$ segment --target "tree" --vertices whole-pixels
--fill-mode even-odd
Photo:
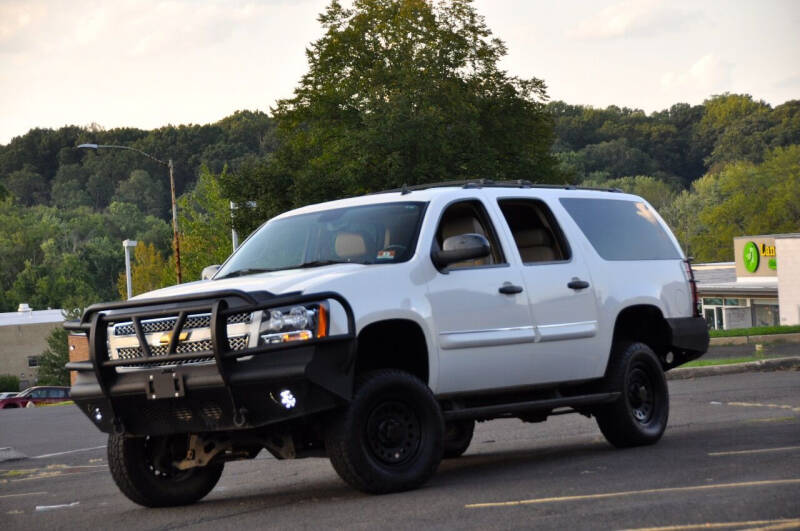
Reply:
[[[716,172],[709,173],[694,184],[692,194],[699,197],[697,214],[698,230],[691,235],[690,241],[696,257],[702,261],[732,260],[732,238],[739,235],[790,232],[796,232],[800,223],[800,204],[796,201],[800,194],[800,144],[783,148],[777,148],[767,153],[762,164],[743,162],[732,163]]]
[[[186,279],[199,279],[203,268],[212,264],[220,264],[231,254],[231,214],[229,201],[222,196],[219,177],[209,172],[207,168],[203,167],[194,189],[179,199],[180,225],[182,230],[181,251],[183,273]]]
[[[32,165],[25,165],[22,169],[15,171],[8,175],[5,182],[5,187],[18,199],[21,204],[28,206],[36,204],[46,203],[48,199],[48,186],[46,181],[42,175],[36,172]]]
[[[289,179],[287,192],[293,206],[410,184],[469,178],[560,180],[550,150],[553,138],[551,118],[543,111],[547,88],[541,79],[520,79],[500,70],[498,63],[506,53],[506,46],[492,34],[469,0],[434,2],[423,0],[355,0],[351,9],[346,9],[336,0],[318,17],[326,33],[307,50],[308,69],[290,99],[280,100],[273,110],[280,144],[270,163],[269,179]],[[260,206],[261,219],[277,213]],[[267,198],[252,196],[261,206]]]
[[[0,391],[17,392],[20,390],[19,387],[20,383],[19,379],[16,375],[4,374],[0,374]]]
[[[678,186],[674,183],[667,182],[650,176],[642,175],[638,175],[633,177],[626,177],[601,181],[585,181],[581,184],[588,187],[617,188],[625,192],[640,196],[645,199],[659,212],[671,206],[675,200],[678,192]]]
[[[133,262],[131,269],[132,291],[134,295],[143,293],[171,285],[175,282],[174,262],[162,255],[152,243],[141,242],[135,249]],[[118,275],[117,286],[119,297],[124,300],[127,296],[126,279],[124,270]]]
[[[69,362],[68,339],[68,331],[59,326],[52,330],[47,338],[48,348],[39,356],[38,363],[38,377],[37,384],[42,385],[49,385],[66,386],[70,385],[69,371],[66,370],[65,365]]]
[[[133,170],[130,174],[129,178],[118,183],[112,201],[132,204],[136,205],[141,212],[156,216],[163,216],[166,212],[169,201],[169,194],[163,178],[159,179],[151,177],[149,173],[143,170]]]

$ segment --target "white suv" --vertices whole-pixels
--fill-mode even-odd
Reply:
[[[536,423],[556,412],[572,411],[595,416],[609,443],[621,447],[655,443],[662,435],[668,418],[668,394],[663,371],[703,355],[709,342],[705,321],[699,316],[691,268],[664,221],[645,200],[619,192],[482,181],[417,187],[309,206],[279,215],[256,230],[211,279],[159,290],[127,302],[95,305],[67,328],[88,335],[91,360],[68,365],[79,374],[70,396],[101,430],[108,432],[111,473],[125,495],[146,506],[188,504],[213,489],[226,460],[252,458],[264,447],[279,458],[328,455],[341,478],[362,491],[380,493],[416,488],[434,473],[442,457],[456,457],[468,449],[475,422],[509,416]]]

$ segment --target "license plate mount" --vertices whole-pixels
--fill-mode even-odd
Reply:
[[[175,372],[166,372],[150,374],[147,378],[146,385],[147,399],[154,400],[172,398],[179,398],[185,396],[185,389],[182,376]]]

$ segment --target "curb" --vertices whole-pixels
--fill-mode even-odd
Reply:
[[[800,357],[784,357],[734,364],[698,367],[682,368],[677,368],[666,372],[666,380],[675,380],[688,379],[698,377],[712,376],[750,372],[761,372],[785,370],[800,370]]]

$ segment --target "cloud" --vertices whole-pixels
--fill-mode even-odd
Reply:
[[[795,89],[800,88],[800,75],[796,75],[794,76],[782,79],[777,82],[773,84],[773,88],[780,89]]]
[[[667,31],[675,31],[700,18],[698,12],[682,9],[674,8],[660,0],[626,0],[606,7],[593,15],[580,21],[577,25],[567,31],[567,37],[579,40],[603,40],[632,37],[648,36]]]
[[[660,78],[662,90],[667,92],[688,94],[693,93],[703,95],[724,92],[731,89],[733,64],[712,53],[708,53],[700,58],[685,71],[681,72],[667,72]]]
[[[45,17],[47,13],[46,5],[23,1],[0,2],[0,51],[16,51],[25,47],[24,43],[29,40],[27,30],[31,27],[36,25],[38,21]]]

